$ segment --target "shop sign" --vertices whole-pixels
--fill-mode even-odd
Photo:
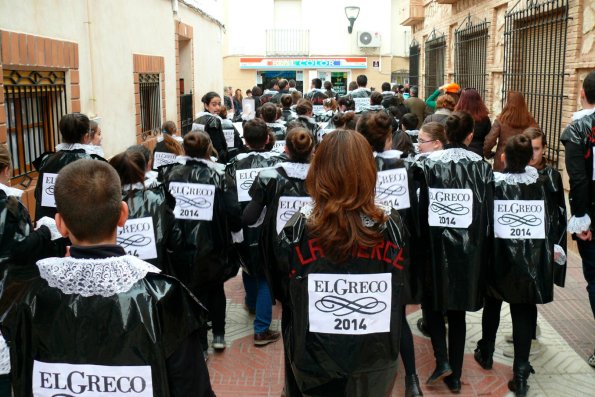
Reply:
[[[336,58],[264,58],[254,57],[252,58],[240,58],[240,69],[253,69],[264,70],[287,69],[367,69],[367,57]]]

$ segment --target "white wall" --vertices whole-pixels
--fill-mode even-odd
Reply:
[[[92,116],[96,115],[102,118],[103,144],[106,155],[111,156],[136,143],[135,102],[133,80],[133,54],[163,56],[165,61],[166,119],[177,120],[177,104],[178,84],[176,79],[175,38],[175,21],[170,0],[44,0],[8,1],[0,0],[0,29],[64,40],[78,42],[81,101],[81,111]],[[194,50],[195,92],[199,94],[211,90],[219,90],[223,84],[222,70],[221,35],[219,26],[181,4],[179,8],[179,20],[194,27]],[[221,9],[220,0],[200,0],[216,9]],[[91,29],[92,46],[89,45],[89,25]]]
[[[404,55],[404,31],[410,38],[409,28],[401,26],[398,22],[398,9],[399,0],[321,0],[252,0],[248,2],[244,0],[224,0],[225,12],[226,38],[225,55],[257,55],[264,56],[266,51],[265,29],[298,28],[310,30],[310,56],[371,54],[376,55]],[[361,51],[357,44],[357,31],[365,31],[380,32],[382,39],[381,49],[372,49]],[[360,6],[360,13],[354,25],[352,34],[348,33],[347,28],[349,24],[344,11],[345,6]],[[285,24],[274,17],[279,13],[281,8],[286,19]],[[301,12],[290,16],[285,10],[294,9],[301,6]]]

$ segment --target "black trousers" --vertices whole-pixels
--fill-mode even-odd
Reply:
[[[466,333],[465,311],[458,311],[448,310],[446,314],[449,326],[448,335],[448,350],[446,339],[446,328],[444,318],[444,313],[441,311],[427,310],[427,322],[426,326],[430,334],[435,357],[437,363],[444,362],[448,362],[453,370],[452,378],[460,379],[462,371]]]
[[[403,362],[406,375],[408,376],[412,375],[416,373],[415,354],[414,349],[413,336],[409,325],[407,321],[406,314],[406,306],[403,307],[402,330],[400,344],[400,351],[401,357]]]
[[[529,357],[531,344],[531,340],[534,338],[537,318],[537,308],[535,304],[510,304],[510,309],[513,327],[513,339],[515,356],[514,359],[514,369],[520,364],[529,362]],[[491,297],[486,297],[483,311],[482,322],[482,337],[479,346],[489,352],[493,352],[496,338],[496,334],[499,326],[502,301]]]
[[[295,376],[292,370],[290,361],[287,352],[284,348],[285,390],[285,397],[301,397],[303,396],[296,382]],[[282,333],[284,340],[286,336],[286,329],[290,326],[291,322],[291,316],[290,311],[286,304],[282,304],[282,319],[281,323]],[[285,343],[284,346],[285,349]]]
[[[199,300],[205,305],[209,312],[209,317],[212,323],[212,329],[213,335],[218,335],[225,336],[225,324],[226,302],[226,298],[224,290],[224,283],[215,283],[207,289],[203,289],[198,296]],[[203,346],[203,350],[207,350],[208,346],[206,340],[206,330],[201,338],[201,342]]]

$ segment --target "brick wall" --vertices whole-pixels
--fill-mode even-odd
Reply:
[[[59,40],[27,34],[7,31],[0,31],[0,144],[7,144],[7,128],[4,101],[3,70],[13,68],[23,70],[58,70],[67,72],[67,79],[70,79],[69,90],[66,95],[69,100],[68,112],[81,112],[79,77],[79,56],[77,43]],[[36,183],[36,175],[31,175],[34,180],[22,196],[23,203],[28,207],[32,218],[34,217],[35,201],[33,193]],[[14,186],[21,189],[21,186]]]

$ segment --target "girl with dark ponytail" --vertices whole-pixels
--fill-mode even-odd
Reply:
[[[145,178],[146,160],[140,152],[126,151],[111,158],[109,162],[119,174],[122,186],[122,200],[127,203],[129,210],[129,216],[124,228],[118,230],[117,242],[126,250],[128,254],[134,255],[156,266],[161,269],[165,269],[165,239],[168,229],[167,220],[165,216],[165,192],[162,184],[158,184],[152,188],[145,188]]]
[[[166,121],[162,126],[161,131],[161,135],[157,138],[157,142],[153,151],[153,169],[157,170],[160,166],[168,164],[175,163],[175,158],[183,154],[183,149],[181,145],[182,139],[181,137],[177,135],[177,131],[176,124],[172,121]]]
[[[466,331],[465,320],[465,311],[477,311],[482,307],[485,289],[485,273],[488,263],[491,234],[491,209],[493,205],[493,176],[491,168],[480,156],[468,150],[467,145],[472,141],[474,124],[472,116],[464,112],[455,112],[446,119],[446,133],[448,141],[443,150],[435,151],[419,159],[414,167],[420,186],[419,205],[421,240],[430,244],[423,252],[425,289],[422,304],[426,310],[427,328],[430,334],[436,360],[436,368],[426,383],[432,384],[443,380],[452,392],[460,393]],[[447,315],[449,328],[447,350],[444,311]]]

